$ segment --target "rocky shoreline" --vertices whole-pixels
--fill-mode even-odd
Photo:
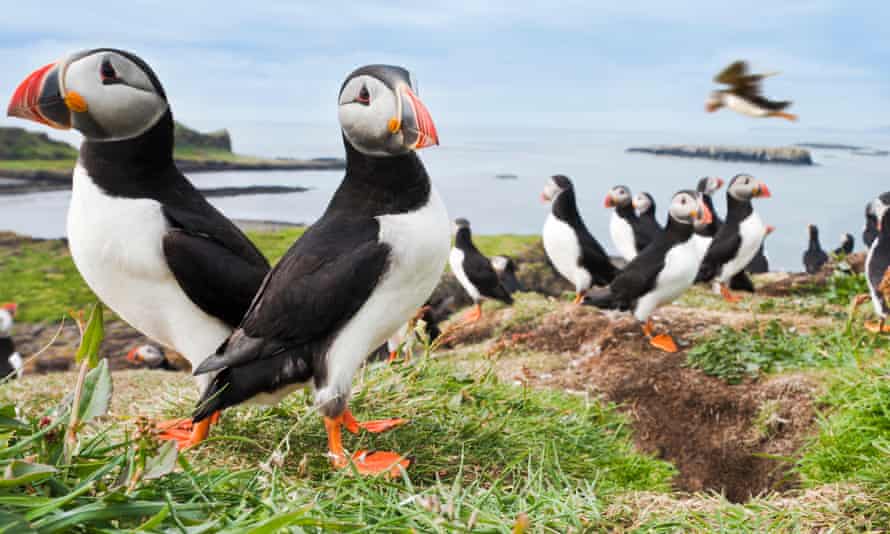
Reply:
[[[654,155],[717,160],[724,161],[805,166],[815,165],[809,150],[799,147],[750,147],[707,145],[650,145],[652,146],[634,147],[627,148],[626,153],[641,153]]]

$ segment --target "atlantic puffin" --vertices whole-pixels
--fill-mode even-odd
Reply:
[[[550,261],[558,272],[574,286],[576,292],[575,303],[580,303],[585,292],[594,285],[607,285],[612,281],[618,272],[607,253],[596,239],[590,234],[578,212],[573,185],[570,179],[563,175],[555,175],[549,180],[541,194],[542,202],[552,202],[551,210],[545,222],[542,233],[543,246]]]
[[[272,404],[299,387],[312,386],[316,407],[324,417],[331,460],[336,469],[353,463],[360,473],[391,473],[410,462],[394,452],[357,452],[350,458],[343,448],[340,429],[381,431],[405,422],[398,419],[357,424],[347,407],[355,373],[364,360],[414,315],[435,289],[448,260],[451,234],[447,210],[415,151],[438,144],[438,136],[430,114],[417,95],[415,82],[407,70],[399,66],[371,65],[352,71],[341,86],[338,99],[339,119],[346,151],[346,174],[321,218],[296,241],[267,277],[239,327],[215,352],[194,370],[197,375],[218,371],[193,414],[195,422],[203,421],[215,412],[248,401]]]
[[[853,252],[855,245],[855,240],[852,234],[848,233],[841,234],[841,243],[838,247],[834,249],[833,254],[836,256],[845,256],[850,254]]]
[[[466,316],[466,320],[472,322],[482,317],[481,301],[485,299],[494,299],[512,306],[513,300],[510,293],[502,284],[490,260],[481,253],[473,243],[469,221],[463,218],[459,218],[454,221],[455,229],[454,245],[450,253],[449,262],[452,272],[473,301],[474,306]]]
[[[609,190],[605,198],[604,207],[614,209],[610,219],[610,233],[613,243],[621,256],[629,262],[648,245],[651,239],[642,229],[639,219],[633,205],[633,197],[628,186],[618,185]]]
[[[727,211],[726,218],[711,242],[703,260],[697,280],[705,282],[715,280],[715,288],[728,302],[736,302],[740,299],[733,295],[727,285],[738,273],[742,272],[754,257],[766,236],[766,227],[759,216],[753,209],[751,198],[769,198],[771,194],[765,183],[747,174],[738,174],[731,180],[727,189]]]
[[[93,292],[125,321],[150,338],[181,353],[195,368],[214,351],[240,322],[270,267],[266,259],[239,229],[208,202],[178,169],[173,160],[174,124],[171,109],[159,79],[146,62],[130,52],[109,48],[81,51],[34,71],[15,91],[7,114],[61,129],[73,128],[85,135],[73,176],[73,188],[67,220],[68,243],[74,263]],[[209,422],[195,426],[188,419],[164,425],[163,438],[176,439],[181,447],[193,446],[207,436]],[[205,392],[211,376],[197,377],[199,393]]]
[[[719,216],[714,206],[712,195],[724,185],[724,180],[719,177],[710,176],[701,178],[697,184],[696,189],[702,200],[709,209],[711,217],[707,224],[701,221],[696,221],[694,225],[695,231],[694,240],[701,256],[703,259],[713,239],[722,224],[722,220]]]
[[[9,335],[14,324],[14,319],[18,309],[18,305],[13,302],[0,304],[0,335]]]
[[[745,273],[755,274],[761,274],[768,273],[770,270],[768,257],[765,250],[765,239],[755,256],[744,270]],[[739,289],[735,283],[732,283],[740,279],[740,275],[744,273],[735,276],[730,284],[730,289]],[[775,226],[767,225],[765,229],[766,236],[768,236],[775,231]],[[750,291],[754,291],[753,283],[752,281]],[[745,278],[750,282],[750,278],[746,276]]]
[[[877,226],[877,218],[874,212],[874,207],[873,202],[869,202],[865,208],[865,225],[863,229],[862,240],[868,250],[871,246],[878,233]]]
[[[677,298],[693,284],[701,262],[697,247],[692,238],[696,221],[707,223],[711,216],[710,211],[697,192],[684,189],[673,196],[669,210],[667,226],[661,235],[622,270],[607,288],[601,291],[592,291],[585,297],[584,304],[606,309],[630,310],[638,321],[643,324],[643,331],[652,345],[667,352],[678,351],[676,344],[669,334],[653,335],[653,327],[650,316],[656,308]]]
[[[866,322],[865,326],[869,330],[877,333],[890,332],[890,327],[885,324],[890,308],[886,295],[890,292],[890,253],[890,192],[885,192],[873,201],[873,212],[875,216],[877,233],[867,255],[865,265],[865,272],[869,290],[869,295],[857,298],[857,305],[870,296],[876,314],[880,318],[879,322]]]
[[[650,193],[646,192],[640,192],[634,196],[633,203],[638,218],[640,231],[646,238],[650,242],[654,241],[655,237],[663,231],[663,228],[657,220],[656,213],[656,204],[654,199]]]
[[[429,343],[435,342],[442,333],[439,324],[450,316],[455,299],[453,295],[435,302],[431,299],[404,325],[394,334],[390,336],[384,349],[389,364],[396,360],[400,352],[405,354],[405,362],[411,361],[408,356],[413,350],[407,350],[409,346],[413,349],[421,340],[417,334],[418,323],[422,321],[424,325],[424,334]]]
[[[511,294],[524,290],[522,285],[517,276],[517,273],[519,269],[513,259],[507,256],[500,255],[491,257],[491,264],[498,276],[503,287]]]
[[[145,365],[147,368],[157,370],[178,371],[180,370],[168,360],[165,353],[162,348],[149,344],[145,344],[133,348],[128,353],[126,357],[127,361],[136,365]]]
[[[807,274],[817,274],[821,269],[829,260],[827,253],[822,249],[819,237],[818,227],[810,223],[807,227],[809,236],[808,247],[803,254],[802,259]]]
[[[760,82],[765,78],[778,73],[756,74],[750,74],[746,61],[736,61],[727,67],[714,78],[715,83],[728,85],[729,88],[712,92],[706,104],[706,111],[713,112],[724,106],[738,113],[756,118],[773,117],[782,118],[793,122],[798,120],[798,116],[783,111],[791,105],[791,101],[774,101],[764,98],[761,94]]]

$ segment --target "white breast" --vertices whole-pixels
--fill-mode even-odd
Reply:
[[[885,313],[881,304],[883,299],[877,288],[873,286],[870,274],[871,264],[873,260],[874,254],[881,237],[877,236],[874,240],[868,252],[865,264],[865,273],[873,306],[876,313],[879,317],[885,317]]]
[[[231,332],[227,325],[202,311],[184,293],[167,265],[162,248],[162,240],[168,226],[157,201],[146,199],[131,199],[109,196],[97,187],[83,168],[78,165],[74,173],[72,197],[67,221],[69,244],[73,260],[85,281],[101,300],[132,326],[154,340],[183,354],[193,366],[198,365],[220,345]],[[210,378],[202,378],[198,384],[205,383]]]
[[[630,262],[637,254],[634,235],[631,225],[623,218],[613,211],[610,221],[610,233],[612,241],[619,253],[626,261]]]
[[[546,254],[558,272],[571,283],[575,286],[576,291],[580,292],[590,288],[592,281],[591,275],[580,266],[581,250],[577,236],[571,226],[557,218],[552,213],[547,216],[542,233],[542,239]]]
[[[677,245],[669,250],[665,258],[664,267],[657,277],[655,288],[638,300],[634,313],[635,317],[640,321],[645,321],[656,308],[664,304],[671,302],[680,296],[693,284],[701,264],[701,258],[699,254],[699,245],[693,239],[689,239],[685,243]]]
[[[477,288],[472,284],[465,272],[463,264],[465,253],[457,247],[452,247],[449,258],[449,262],[452,272],[458,280],[463,288],[467,292],[474,302],[479,302],[481,295]]]
[[[692,238],[694,244],[699,255],[699,261],[703,260],[714,238],[700,235],[694,234]]]
[[[766,228],[758,214],[753,211],[747,218],[743,220],[739,227],[739,233],[741,237],[741,243],[737,255],[723,266],[718,277],[719,281],[725,284],[748,265],[757,253],[766,235]]]
[[[409,320],[426,301],[440,279],[448,260],[450,245],[450,223],[446,208],[434,187],[427,205],[413,212],[394,215],[384,215],[377,218],[380,225],[379,240],[391,246],[389,268],[369,297],[356,314],[342,329],[332,344],[326,357],[328,368],[327,383],[316,392],[316,404],[321,405],[336,398],[348,396],[355,372],[368,355]]]
[[[724,96],[724,101],[727,107],[739,113],[749,116],[758,118],[768,116],[769,112],[770,111],[759,107],[749,101],[732,94],[728,93]]]

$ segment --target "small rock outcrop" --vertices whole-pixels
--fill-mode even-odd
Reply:
[[[664,156],[670,156],[728,161],[782,164],[808,166],[814,164],[810,151],[800,147],[749,147],[710,145],[654,145],[650,146],[627,148],[626,153],[643,153]]]

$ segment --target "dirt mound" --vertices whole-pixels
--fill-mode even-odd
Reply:
[[[509,362],[511,350],[550,353],[545,373],[528,369],[525,361],[514,361],[514,367],[502,367],[502,376],[537,386],[587,392],[620,404],[632,419],[638,448],[672,462],[680,471],[674,483],[680,491],[722,491],[730,501],[739,502],[768,491],[788,489],[796,484],[788,464],[768,457],[793,457],[814,424],[813,393],[816,386],[802,376],[786,375],[760,382],[752,381],[733,386],[685,366],[685,351],[670,355],[651,347],[642,335],[639,324],[626,314],[603,313],[587,307],[564,305],[527,322],[526,328],[511,321],[510,309],[490,314],[478,323],[462,328],[454,338],[452,344],[477,343],[486,336],[495,334],[486,352]],[[656,320],[656,332],[669,331],[683,348],[701,334],[726,323],[705,311],[669,308],[669,320]],[[744,324],[740,315],[738,322],[729,317],[729,324]]]

